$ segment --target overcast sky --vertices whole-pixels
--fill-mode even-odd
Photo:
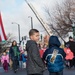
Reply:
[[[0,9],[2,16],[3,23],[5,30],[6,34],[11,33],[17,38],[18,38],[18,28],[17,24],[12,24],[10,23],[15,22],[19,24],[20,24],[21,32],[21,36],[29,35],[28,34],[28,33],[31,28],[31,22],[29,17],[28,19],[28,16],[32,16],[33,18],[33,22],[34,28],[37,28],[42,34],[42,31],[44,31],[43,27],[41,25],[38,20],[37,20],[35,16],[31,10],[26,3],[25,0],[0,0]],[[33,3],[33,5],[40,15],[45,21],[46,17],[46,16],[44,8],[47,7],[51,8],[50,9],[54,8],[55,5],[58,0],[28,0],[28,3],[29,1],[32,5]]]

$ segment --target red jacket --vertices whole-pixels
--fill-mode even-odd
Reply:
[[[66,55],[65,59],[68,60],[72,60],[74,58],[74,54],[73,53],[70,49],[71,48],[64,48],[64,50],[66,54]]]
[[[46,49],[44,48],[40,50],[39,50],[41,58],[42,58],[44,53]]]

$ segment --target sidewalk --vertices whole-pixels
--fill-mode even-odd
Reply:
[[[0,66],[0,73],[4,72],[3,67]]]
[[[0,75],[27,75],[26,69],[19,69],[16,74],[15,72],[14,74],[13,70],[8,70],[8,72],[0,72]]]

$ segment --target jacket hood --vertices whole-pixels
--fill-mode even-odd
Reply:
[[[60,45],[61,45],[59,40],[57,36],[51,36],[49,40],[49,47],[53,46],[57,46],[60,47]]]
[[[38,44],[36,42],[32,40],[28,40],[26,46],[26,50],[28,51],[30,46],[33,44]]]

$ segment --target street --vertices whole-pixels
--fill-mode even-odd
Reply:
[[[17,73],[15,73],[11,70],[10,69],[7,73],[5,72],[4,71],[1,67],[0,69],[0,75],[27,75],[26,70],[27,69],[19,69]],[[75,75],[75,69],[64,69],[64,75]],[[48,71],[46,70],[44,73],[44,75],[49,75]]]

